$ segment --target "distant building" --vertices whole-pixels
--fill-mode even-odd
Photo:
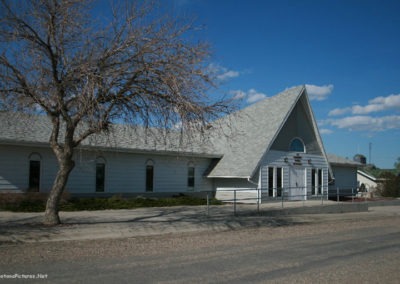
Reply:
[[[340,157],[332,154],[328,154],[328,160],[331,166],[335,178],[329,185],[329,193],[330,197],[334,197],[338,195],[342,197],[347,196],[356,195],[358,190],[357,176],[357,172],[358,168],[361,164],[359,162]]]
[[[367,160],[365,156],[361,154],[356,154],[353,159],[354,161],[359,163],[363,165],[366,165],[366,162]]]
[[[357,179],[358,185],[361,191],[372,193],[376,193],[377,188],[378,190],[379,185],[383,183],[385,180],[384,178],[380,178],[376,177],[373,173],[368,172],[360,168],[357,172]]]

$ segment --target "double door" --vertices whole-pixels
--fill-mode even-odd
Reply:
[[[306,172],[304,167],[298,166],[292,165],[294,166],[290,166],[289,179],[289,183],[290,185],[288,193],[288,199],[291,200],[305,200],[306,198]]]

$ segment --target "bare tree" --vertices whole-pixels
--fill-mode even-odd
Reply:
[[[226,100],[215,101],[207,96],[207,90],[214,85],[206,63],[210,51],[206,44],[195,42],[186,36],[192,29],[192,24],[153,14],[154,6],[142,1],[126,1],[113,8],[110,13],[96,18],[94,11],[96,4],[80,0],[37,0],[15,1],[0,0],[0,108],[28,113],[41,113],[49,117],[52,127],[49,143],[57,159],[59,168],[47,201],[44,223],[50,225],[59,224],[59,201],[74,165],[73,156],[75,148],[91,135],[106,132],[114,122],[121,121],[135,125],[170,128],[179,123],[184,131],[200,130],[222,113],[229,112],[230,104]]]

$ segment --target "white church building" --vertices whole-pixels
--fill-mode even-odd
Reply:
[[[327,198],[328,184],[335,185],[335,175],[328,160],[313,112],[304,86],[298,86],[284,91],[276,96],[270,97],[216,121],[220,127],[212,127],[204,137],[184,144],[177,133],[161,131],[164,135],[154,135],[158,130],[133,129],[125,125],[114,125],[109,136],[97,135],[86,141],[74,152],[75,167],[71,173],[66,189],[70,194],[106,196],[114,194],[149,195],[196,194],[211,192],[222,198],[233,189],[249,196],[262,196],[263,200],[283,197],[294,200],[301,200],[313,198]],[[57,171],[57,163],[48,142],[51,130],[51,124],[46,116],[38,115],[24,115],[5,112],[0,112],[0,191],[15,192],[33,191],[46,192],[50,190]],[[350,171],[348,175],[342,173],[349,184],[357,183],[357,177]]]

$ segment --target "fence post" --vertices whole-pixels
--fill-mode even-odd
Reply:
[[[261,202],[260,198],[260,194],[261,196],[260,191],[262,189],[257,189],[257,211],[258,215],[260,212],[260,200]]]
[[[283,206],[284,199],[284,189],[282,189],[281,194],[281,206],[283,209],[284,205]]]
[[[207,216],[209,216],[209,204],[210,206],[209,197],[209,192],[207,192]]]
[[[234,190],[234,214],[236,217],[236,190]]]
[[[339,187],[337,187],[337,202],[339,202]]]
[[[352,204],[354,201],[354,188],[352,188]]]
[[[323,203],[324,191],[321,185],[321,205],[323,205]]]

